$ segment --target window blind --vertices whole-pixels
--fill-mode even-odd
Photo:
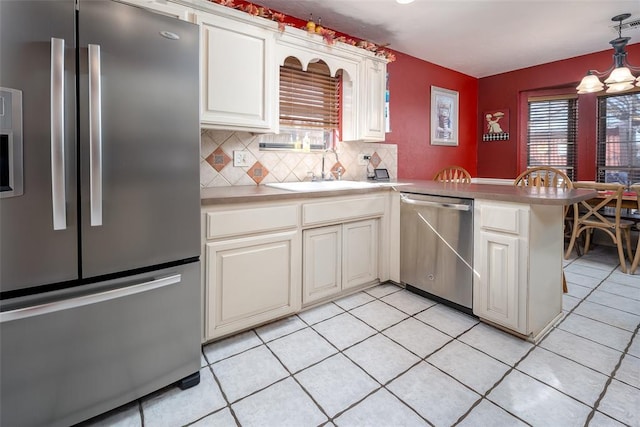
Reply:
[[[622,183],[628,186],[635,183],[640,183],[640,93],[598,97],[598,135],[596,161],[598,172],[597,181],[602,182]]]
[[[287,58],[284,65],[280,67],[280,126],[287,128],[304,128],[319,129],[329,131],[337,130],[339,126],[339,115],[340,107],[339,102],[340,78],[331,76],[328,66],[322,62],[310,63],[306,71],[302,71],[300,63],[295,59]]]
[[[527,154],[527,161],[528,167],[543,166],[550,166],[564,171],[571,180],[575,180],[576,174],[577,109],[577,99],[573,97],[563,98],[554,97],[541,100],[529,99]]]

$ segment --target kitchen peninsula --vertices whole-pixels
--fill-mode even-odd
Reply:
[[[242,186],[201,189],[204,310],[204,343],[299,311],[385,281],[400,283],[399,240],[401,193],[409,193],[474,199],[474,252],[473,313],[484,321],[530,341],[538,341],[562,315],[563,206],[593,197],[594,191],[525,188],[493,184],[457,184],[428,181],[383,183],[366,188],[317,191],[290,191],[264,186]]]

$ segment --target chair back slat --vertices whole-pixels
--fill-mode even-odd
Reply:
[[[459,166],[449,166],[442,169],[436,173],[433,179],[435,181],[442,182],[471,183],[471,176],[467,170]]]
[[[573,188],[572,182],[568,176],[561,170],[556,168],[544,166],[530,168],[521,173],[514,181],[515,186],[523,187],[548,188],[553,187],[567,189]]]
[[[583,201],[578,204],[574,205],[574,228],[569,246],[565,254],[567,258],[576,241],[577,237],[585,233],[584,254],[588,251],[593,230],[600,230],[606,233],[617,247],[621,271],[627,273],[624,245],[626,240],[627,254],[631,259],[630,236],[630,227],[633,223],[629,221],[621,221],[621,214],[622,199],[625,187],[621,184],[589,182],[574,182],[574,189],[590,189],[598,192],[598,197]],[[604,207],[614,207],[615,211],[612,220],[609,214],[604,212]]]
[[[630,191],[634,192],[636,195],[637,200],[638,198],[638,204],[637,208],[640,212],[640,184],[637,184],[637,183],[630,186]]]
[[[580,217],[581,222],[592,223],[596,223],[601,227],[614,229],[620,225],[621,210],[622,198],[624,190],[624,185],[612,183],[582,182],[575,182],[574,187],[578,189],[592,189],[597,191],[599,195],[598,204],[589,203],[589,201],[581,201],[580,206],[581,210]],[[613,222],[610,217],[602,215],[602,208],[615,202],[615,212],[613,218]]]

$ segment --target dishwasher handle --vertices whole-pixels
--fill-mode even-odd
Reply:
[[[471,205],[467,204],[450,203],[433,201],[429,201],[412,199],[404,195],[401,199],[402,203],[404,203],[419,206],[431,207],[443,209],[448,209],[462,211],[471,211]]]

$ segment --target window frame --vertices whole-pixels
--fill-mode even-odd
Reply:
[[[572,181],[578,176],[578,166],[579,100],[575,93],[550,93],[530,92],[525,94],[523,102],[526,109],[521,116],[525,118],[525,125],[522,133],[521,162],[523,170],[538,166],[549,166],[564,171]],[[556,127],[564,127],[563,122],[567,123],[562,136],[556,139],[567,141],[563,143],[553,142],[544,143],[545,123],[544,118],[538,122],[541,136],[534,139],[539,143],[532,143],[531,129],[532,125],[531,115],[532,111],[531,107],[532,103],[548,103],[549,107],[558,111],[563,108],[561,103],[568,102],[566,107],[567,113],[566,117],[555,120],[546,120],[547,128]],[[563,155],[554,155],[556,162],[535,162],[531,160],[531,146],[537,146],[544,147],[545,145],[550,149],[554,147],[565,147],[565,161],[561,162]],[[551,136],[551,130],[545,131]]]
[[[640,117],[640,91],[612,94],[605,94],[597,97],[596,108],[597,120],[596,139],[595,178],[597,182],[623,183],[627,188],[636,183],[640,183],[640,124],[633,125],[633,117]],[[636,97],[630,105],[634,110],[626,113],[630,116],[627,123],[627,140],[616,139],[612,131],[610,135],[606,129],[615,129],[606,125],[611,120],[620,120],[607,112],[607,105],[610,99],[624,98],[628,96]],[[614,151],[618,151],[618,156],[627,158],[624,165],[607,165],[607,147],[611,148],[609,154],[614,155]],[[615,144],[619,144],[620,150],[614,150]],[[621,180],[620,173],[625,173],[625,177]],[[622,153],[622,148],[627,148],[626,153]],[[638,165],[633,165],[634,156]],[[607,177],[607,171],[610,171],[611,175]],[[621,120],[622,125],[626,123]],[[620,137],[620,131],[617,136]]]
[[[265,135],[260,137],[259,146],[261,150],[321,151],[332,147],[336,143],[341,130],[342,114],[342,74],[340,70],[333,75],[328,64],[321,60],[309,63],[305,70],[299,58],[289,56],[279,68],[279,115],[280,131],[278,135]]]

